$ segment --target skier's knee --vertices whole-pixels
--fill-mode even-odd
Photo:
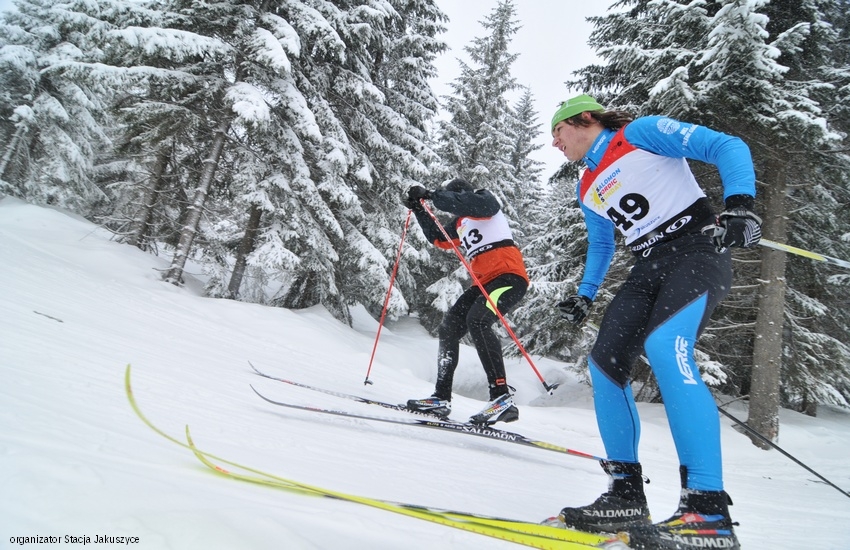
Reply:
[[[591,369],[596,369],[612,382],[621,388],[625,387],[628,383],[630,374],[630,369],[628,362],[614,355],[606,355],[599,358],[592,353],[589,363]]]

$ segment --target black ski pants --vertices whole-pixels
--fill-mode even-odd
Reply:
[[[442,399],[450,400],[454,373],[458,363],[460,341],[467,332],[472,339],[487,377],[491,399],[507,391],[506,379],[501,343],[492,326],[498,317],[477,285],[473,285],[464,292],[450,308],[442,320],[439,331],[438,376],[434,395]],[[503,316],[519,303],[527,291],[528,283],[523,277],[513,274],[503,274],[483,286]]]

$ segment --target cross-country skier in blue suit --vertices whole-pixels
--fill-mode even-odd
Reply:
[[[561,104],[552,120],[553,144],[571,161],[583,161],[587,168],[578,183],[578,197],[586,223],[589,241],[583,277],[576,294],[557,305],[563,317],[576,325],[584,320],[610,265],[615,245],[615,230],[619,230],[636,259],[628,277],[605,312],[595,344],[588,359],[598,425],[608,458],[601,464],[609,477],[609,490],[588,506],[563,508],[558,520],[574,528],[598,531],[629,531],[633,549],[739,548],[728,507],[730,501],[723,484],[719,418],[716,405],[694,362],[694,346],[717,304],[729,293],[732,277],[729,247],[754,247],[761,237],[761,219],[754,214],[755,176],[750,150],[741,139],[697,125],[659,116],[636,118],[622,111],[607,111],[589,95],[582,94]],[[680,462],[682,490],[678,511],[670,518],[653,526],[648,509],[638,454],[640,423],[630,384],[632,367],[644,352],[659,384]],[[723,183],[725,210],[717,217],[685,160],[694,159],[717,166]]]

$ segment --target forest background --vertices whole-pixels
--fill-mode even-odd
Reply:
[[[342,322],[351,323],[351,307],[362,304],[375,318],[381,317],[408,214],[400,199],[411,184],[432,187],[457,174],[497,194],[527,260],[533,284],[525,302],[507,318],[528,352],[571,362],[580,373],[594,333],[565,325],[553,305],[574,292],[582,273],[586,240],[574,188],[580,166],[567,162],[550,174],[534,156],[551,114],[535,111],[533,91],[515,78],[512,40],[521,24],[513,0],[501,0],[483,20],[447,96],[437,96],[432,87],[436,60],[446,53],[445,15],[434,0],[224,0],[212,3],[177,0],[13,0],[15,8],[0,15],[0,192],[37,204],[65,208],[110,230],[116,240],[171,260],[163,279],[179,286],[188,260],[204,267],[207,295],[292,309],[322,305]],[[565,76],[563,94],[589,92],[604,104],[641,115],[662,114],[699,123],[743,138],[750,147],[757,167],[757,208],[766,238],[841,258],[850,258],[850,221],[843,216],[850,201],[850,0],[721,0],[717,1],[621,0],[595,18],[589,43],[600,60]],[[734,251],[735,287],[716,313],[698,345],[701,374],[715,391],[749,401],[749,426],[774,441],[778,435],[780,406],[815,415],[819,403],[850,407],[850,273],[834,266],[760,247]],[[414,222],[405,236],[386,312],[390,319],[414,313],[429,331],[470,280],[454,256],[431,249]],[[632,262],[627,253],[619,252],[589,319],[596,324]],[[722,208],[720,180],[714,167],[692,163],[695,174],[717,207]],[[648,367],[639,364],[635,377],[640,401],[660,401]],[[558,56],[558,36],[552,36],[552,56]],[[507,338],[506,351],[519,353]]]

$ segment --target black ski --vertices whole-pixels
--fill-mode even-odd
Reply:
[[[326,389],[270,375],[259,370],[249,360],[249,364],[256,374],[269,379],[281,382],[302,388],[366,404],[374,405],[393,410],[403,411],[412,414],[440,420],[447,421],[444,417],[421,411],[413,410],[402,404],[394,404],[375,400],[355,395]]]
[[[267,402],[275,405],[294,409],[344,417],[429,428],[477,436],[495,440],[513,443],[599,461],[601,457],[549,443],[528,438],[522,435],[486,426],[448,421],[416,418],[394,418],[377,416],[311,406],[299,405],[272,399],[262,394],[251,385],[252,390],[260,397]],[[397,410],[410,411],[403,407]],[[318,390],[328,394],[328,391]]]

